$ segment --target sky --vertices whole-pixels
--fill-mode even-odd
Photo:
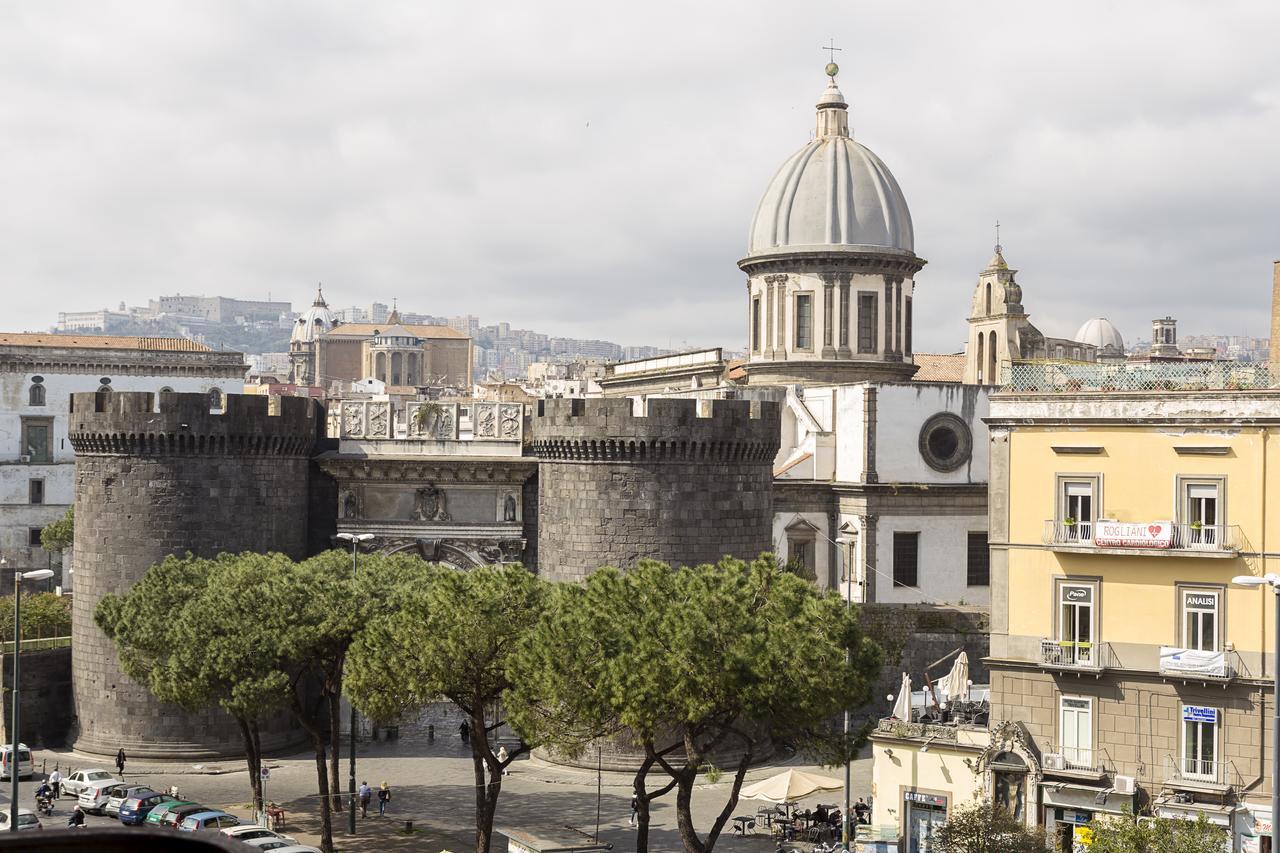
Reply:
[[[904,190],[914,219],[917,253],[930,262],[915,280],[916,350],[962,350],[972,289],[993,248],[995,220],[1033,321],[1048,335],[1070,336],[1087,317],[1107,316],[1130,341],[1149,337],[1151,318],[1172,314],[1182,334],[1267,334],[1273,261],[1280,251],[1280,4],[1265,2],[750,2],[289,2],[40,2],[0,4],[0,291],[4,330],[47,330],[62,310],[91,310],[175,293],[285,299],[304,309],[320,281],[334,308],[396,299],[403,309],[446,316],[468,313],[552,334],[664,346],[746,346],[745,278],[738,269],[755,205],[776,168],[809,139],[831,38],[856,138],[883,158]]]

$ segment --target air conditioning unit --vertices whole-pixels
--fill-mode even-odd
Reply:
[[[19,460],[22,463],[30,463],[32,460],[32,455],[20,455]]]
[[[1066,761],[1063,755],[1058,753],[1045,753],[1043,763],[1045,770],[1052,770],[1061,771],[1066,769]]]
[[[1135,791],[1135,779],[1131,776],[1115,775],[1113,788],[1118,793],[1124,795],[1133,795]]]

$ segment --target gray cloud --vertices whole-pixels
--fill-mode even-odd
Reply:
[[[971,287],[990,253],[995,218],[1035,319],[1047,333],[1070,334],[1087,316],[1108,315],[1130,339],[1144,336],[1153,316],[1179,315],[1184,332],[1265,332],[1271,267],[1280,232],[1280,63],[1273,48],[1280,8],[1256,3],[1088,3],[1052,8],[1039,4],[657,3],[49,3],[0,6],[0,78],[6,81],[0,120],[0,275],[11,329],[48,327],[57,314],[179,291],[308,301],[317,279],[338,305],[398,297],[403,307],[442,314],[469,312],[555,333],[646,343],[742,345],[745,323],[740,257],[752,211],[774,168],[808,139],[825,56],[817,48],[834,34],[856,135],[883,157],[905,189],[916,222],[917,250],[931,262],[918,280],[916,346],[942,352],[960,347]]]

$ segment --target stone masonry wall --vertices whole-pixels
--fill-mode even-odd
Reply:
[[[220,552],[277,551],[299,559],[306,555],[308,515],[308,459],[316,429],[317,409],[311,401],[298,398],[228,397],[225,412],[211,414],[203,394],[161,394],[158,408],[151,394],[117,393],[102,399],[93,394],[74,394],[70,434],[76,453],[76,593],[73,606],[73,682],[77,732],[75,750],[112,756],[119,747],[140,757],[197,758],[240,753],[240,738],[232,718],[220,711],[189,713],[162,703],[120,671],[115,648],[93,621],[94,608],[107,593],[125,593],[151,565],[172,553],[212,556]],[[284,717],[269,722],[262,732],[263,749],[278,749],[301,739]]]
[[[67,745],[72,719],[71,647],[22,652],[20,673],[21,687],[21,742],[33,748],[55,748]],[[5,654],[0,662],[3,672],[3,720],[0,727],[3,731],[3,743],[11,743],[12,701],[12,657]]]
[[[989,649],[989,616],[984,608],[954,608],[923,605],[867,604],[861,607],[862,628],[883,648],[884,656],[880,674],[872,688],[869,703],[853,715],[860,720],[875,720],[889,715],[890,705],[884,697],[899,693],[903,671],[911,676],[913,689],[923,689],[925,667],[960,647],[967,653],[970,666],[970,679],[977,684],[986,683],[989,677],[984,659]],[[954,657],[928,673],[935,681],[950,670]]]
[[[754,404],[744,401],[667,399],[650,400],[646,411],[638,415],[631,399],[543,400],[532,421],[533,449],[539,458],[537,526],[539,575],[554,580],[579,580],[604,564],[625,568],[646,557],[681,566],[715,561],[727,554],[749,560],[772,548],[772,461],[779,443],[779,411],[776,403]]]

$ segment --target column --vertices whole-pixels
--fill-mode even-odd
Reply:
[[[833,335],[835,318],[834,313],[834,301],[835,279],[833,275],[825,274],[821,277],[824,285],[823,302],[823,347],[821,351],[821,357],[825,359],[835,358],[836,353],[834,347]]]
[[[850,274],[841,274],[839,278],[838,299],[838,344],[837,357],[846,359],[852,356],[850,337],[853,332],[851,323],[853,306],[851,301]]]

